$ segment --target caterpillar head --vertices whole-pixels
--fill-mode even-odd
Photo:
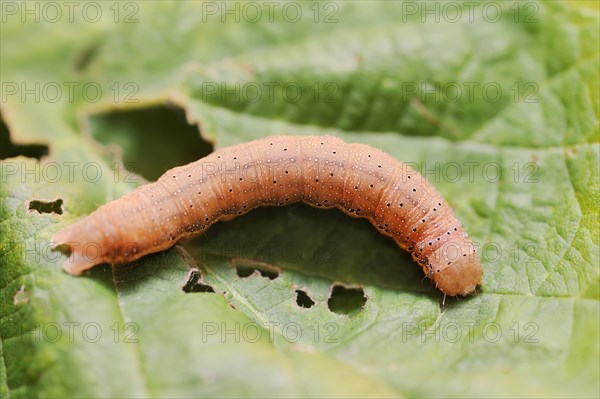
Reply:
[[[435,252],[430,260],[431,261],[431,277],[439,289],[447,295],[453,296],[460,295],[465,296],[473,292],[482,281],[483,269],[479,258],[471,244],[466,244],[461,246],[456,245],[457,250],[453,253],[449,254],[446,248],[442,247]]]

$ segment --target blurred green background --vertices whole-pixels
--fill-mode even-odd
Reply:
[[[1,10],[0,243],[0,397],[5,398],[46,397],[414,397],[596,397],[600,396],[599,181],[599,11],[597,1],[493,1],[449,2],[345,1],[237,2],[211,1],[27,2],[2,0]],[[50,250],[49,239],[56,231],[174,166],[196,160],[214,149],[274,134],[334,134],[350,142],[365,142],[417,167],[448,200],[479,249],[486,272],[477,296],[444,299],[408,256],[364,221],[298,204],[282,208],[262,208],[228,223],[218,223],[202,236],[124,267],[101,266],[76,279],[60,270],[64,255]]]

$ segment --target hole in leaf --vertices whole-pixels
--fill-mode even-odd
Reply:
[[[49,149],[47,145],[39,144],[14,144],[10,139],[10,134],[7,126],[0,115],[0,160],[20,156],[24,156],[29,158],[33,158],[39,161],[43,157],[49,154]]]
[[[186,284],[182,288],[183,291],[187,293],[208,292],[215,292],[213,288],[209,285],[202,283],[200,280],[201,275],[199,271],[193,269],[190,273],[189,278]]]
[[[62,207],[63,201],[62,199],[58,199],[53,201],[49,201],[33,200],[29,202],[28,210],[34,210],[41,214],[46,213],[62,214],[63,212]]]
[[[301,290],[296,290],[296,301],[297,305],[303,308],[311,308],[315,303],[308,295],[305,291]]]
[[[211,145],[202,139],[197,126],[188,124],[183,108],[170,104],[146,108],[93,115],[90,118],[90,125],[93,138],[105,145],[113,162],[123,161],[124,167],[130,171],[138,174],[151,181],[155,180],[167,170],[179,165],[183,165],[197,160],[211,153],[213,149]],[[135,100],[135,93],[130,90]]]
[[[344,315],[354,315],[360,311],[366,303],[367,299],[362,288],[346,287],[342,285],[336,284],[333,287],[331,294],[328,300],[328,307],[333,312]]]
[[[255,271],[259,273],[262,277],[266,277],[270,280],[274,280],[279,276],[279,272],[275,270],[264,267],[258,267],[255,265],[242,265],[236,264],[235,266],[237,275],[241,278],[246,278],[251,276]]]

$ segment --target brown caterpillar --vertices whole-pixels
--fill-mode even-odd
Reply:
[[[400,247],[408,250],[441,291],[448,295],[469,294],[482,280],[482,267],[473,245],[441,195],[413,169],[383,152],[363,144],[349,144],[336,137],[324,136],[274,136],[218,150],[195,162],[169,170],[154,183],[142,186],[122,197],[104,205],[85,218],[59,231],[52,239],[53,246],[66,245],[71,255],[63,268],[74,276],[99,263],[127,263],[147,254],[167,249],[181,239],[200,234],[219,219],[231,218],[263,205],[282,205],[302,201],[313,206],[325,208],[337,207],[351,216],[366,218],[383,234],[393,237]]]

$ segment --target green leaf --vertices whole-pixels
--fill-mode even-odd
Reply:
[[[2,2],[0,172],[0,397],[406,397],[600,397],[599,109],[599,23],[597,2],[296,2],[284,3],[184,2],[103,2],[74,4],[31,2]],[[335,134],[348,141],[370,144],[419,169],[450,203],[479,249],[484,266],[484,282],[476,295],[468,298],[444,298],[391,239],[378,235],[368,222],[298,204],[281,208],[261,208],[230,222],[217,224],[203,235],[129,265],[97,267],[82,277],[73,277],[60,270],[65,256],[50,249],[50,237],[58,230],[174,166],[184,164],[207,154],[211,146],[222,147],[273,134]]]

